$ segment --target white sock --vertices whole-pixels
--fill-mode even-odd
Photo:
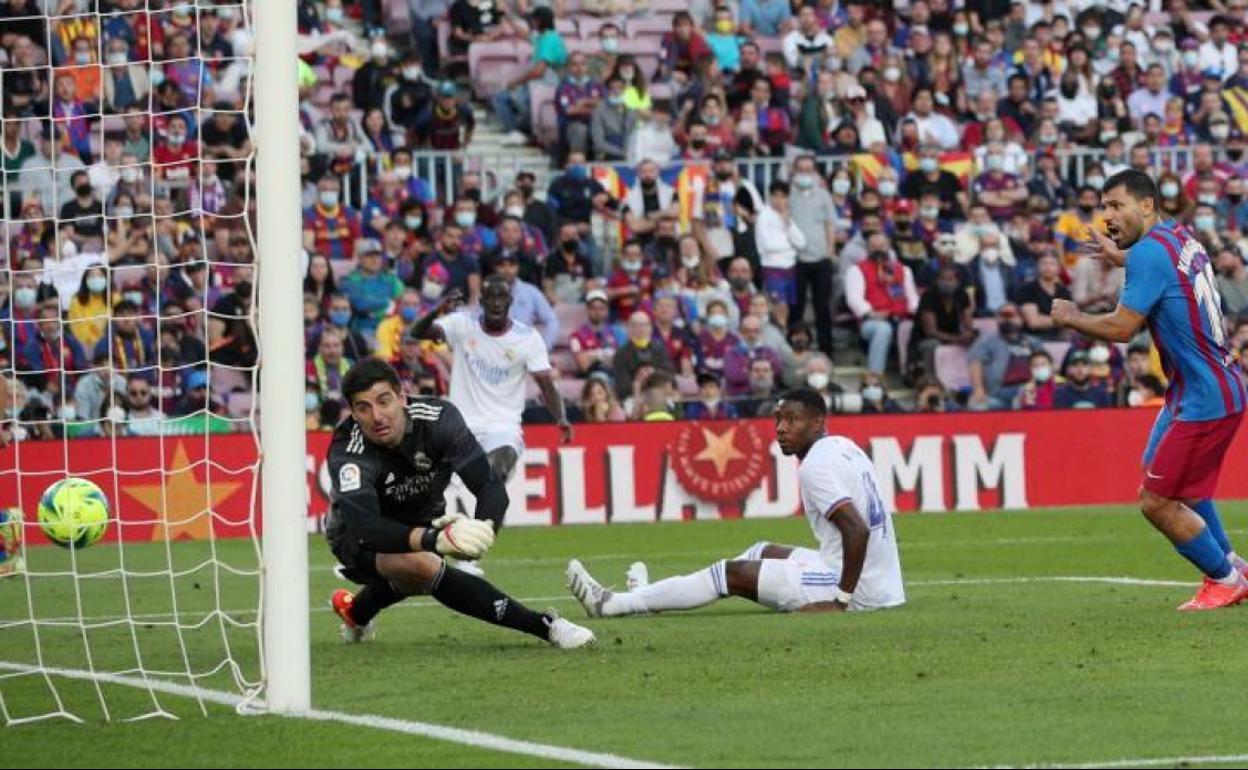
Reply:
[[[1228,559],[1230,560],[1235,571],[1243,573],[1248,568],[1248,562],[1243,557],[1239,556],[1236,552],[1232,551],[1227,554]]]
[[[691,574],[663,579],[631,592],[614,594],[611,599],[605,602],[602,609],[605,616],[629,615],[670,610],[683,610],[701,607],[728,595],[727,591],[724,561],[719,561],[707,568]]]
[[[739,561],[755,561],[762,560],[762,555],[763,551],[770,543],[767,541],[758,541],[745,551],[738,555],[732,560]]]

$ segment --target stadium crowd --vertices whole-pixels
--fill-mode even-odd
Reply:
[[[1248,373],[1248,0],[1129,2],[966,0],[403,0],[299,3],[307,427],[327,430],[341,417],[340,380],[351,362],[376,355],[394,363],[413,392],[446,393],[448,351],[405,334],[453,288],[475,305],[483,274],[500,273],[513,284],[513,318],[541,329],[575,420],[602,421],[769,416],[780,388],[804,382],[824,392],[835,410],[871,412],[1155,406],[1166,386],[1147,336],[1119,348],[1068,336],[1047,315],[1054,297],[1072,299],[1087,311],[1113,308],[1124,274],[1082,256],[1106,177],[1129,166],[1157,173],[1164,211],[1196,232],[1215,268],[1228,344]],[[257,44],[239,4],[146,0],[10,0],[0,8],[3,196],[0,365],[17,375],[15,416],[37,437],[241,429],[252,409],[255,191],[249,58]],[[542,147],[552,164],[500,180],[471,148],[483,114],[509,147]]]

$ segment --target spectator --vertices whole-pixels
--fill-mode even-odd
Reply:
[[[1017,285],[1016,276],[1013,266],[1004,259],[1000,245],[1003,239],[999,233],[989,230],[979,237],[979,252],[969,267],[975,283],[976,314],[985,317],[995,315],[996,311],[1004,305],[1013,302],[1017,294]]]
[[[910,317],[918,307],[918,297],[911,272],[884,249],[873,246],[867,260],[851,268],[846,274],[846,302],[860,325],[860,333],[868,348],[868,370],[877,373],[884,373],[896,326],[900,320]]]
[[[930,152],[932,157],[938,157],[940,150],[952,150],[959,146],[959,134],[955,125],[946,115],[934,111],[935,100],[933,91],[928,87],[919,87],[914,92],[911,112],[905,118],[915,122],[920,142],[932,148]],[[930,179],[934,179],[933,172],[923,165],[923,171]],[[906,194],[903,188],[903,193],[910,197],[916,196]],[[924,158],[930,154],[925,151]]]
[[[616,393],[621,397],[627,395],[639,368],[643,366],[650,366],[657,370],[670,373],[672,369],[672,364],[663,345],[654,343],[653,328],[649,316],[639,310],[632,313],[628,319],[628,341],[618,349],[613,359],[614,381],[616,385]]]
[[[776,181],[770,185],[768,205],[760,212],[756,226],[755,234],[762,272],[764,289],[773,302],[774,311],[780,324],[787,326],[789,307],[797,303],[797,257],[799,250],[805,248],[808,242],[797,222],[790,216],[788,183]]]
[[[1130,93],[1128,97],[1127,104],[1130,117],[1137,127],[1142,127],[1145,117],[1149,115],[1163,116],[1166,112],[1167,102],[1172,94],[1165,88],[1165,76],[1163,68],[1157,64],[1153,64],[1147,69],[1143,85]]]
[[[1223,15],[1215,15],[1210,22],[1208,39],[1200,46],[1200,67],[1207,71],[1212,70],[1221,78],[1227,78],[1238,71],[1238,64],[1236,46],[1230,42],[1231,19]],[[1243,21],[1241,16],[1240,27]]]
[[[586,295],[585,304],[587,316],[587,322],[571,334],[568,341],[568,346],[573,358],[578,376],[588,376],[600,373],[607,376],[613,371],[613,360],[620,341],[615,330],[609,322],[609,306],[606,293],[600,289],[594,289]]]
[[[867,372],[862,375],[862,384],[859,391],[862,399],[862,413],[867,414],[892,414],[906,411],[900,404],[888,395],[882,376],[877,373]]]
[[[677,396],[672,375],[667,371],[657,370],[645,376],[642,380],[637,416],[644,422],[669,422],[678,419],[679,408],[676,400]]]
[[[1076,351],[1070,355],[1066,370],[1066,382],[1057,388],[1054,398],[1054,407],[1060,409],[1109,407],[1112,403],[1110,393],[1105,382],[1092,382],[1089,354],[1083,351]]]
[[[705,39],[696,29],[692,18],[687,11],[679,11],[672,16],[672,31],[664,35],[660,43],[659,58],[660,63],[658,80],[670,80],[675,72],[679,72],[686,77],[692,77],[697,63],[714,55]]]
[[[1123,407],[1130,405],[1131,393],[1136,383],[1143,376],[1153,374],[1152,358],[1150,345],[1146,343],[1133,343],[1128,346],[1126,360],[1122,376],[1115,387],[1114,401],[1116,406]]]
[[[361,239],[355,243],[356,268],[343,279],[341,290],[350,302],[353,319],[351,328],[367,337],[373,337],[383,318],[388,315],[394,303],[403,291],[403,284],[383,262],[381,243],[372,239]]]
[[[568,56],[566,47],[561,37],[554,29],[554,15],[550,8],[538,7],[533,10],[530,19],[535,38],[531,64],[519,77],[509,80],[495,97],[493,103],[496,113],[506,133],[504,143],[510,145],[522,145],[528,143],[528,136],[521,129],[527,130],[531,123],[529,89],[529,83],[540,80],[553,84],[557,83],[557,71],[563,68]]]
[[[692,376],[694,372],[694,352],[696,342],[684,324],[678,320],[678,302],[676,297],[669,293],[662,293],[655,296],[652,313],[656,340],[664,347],[676,373],[687,376]]]
[[[939,217],[946,219],[961,219],[964,215],[965,194],[959,181],[952,173],[940,168],[939,151],[935,146],[928,145],[923,147],[918,170],[909,173],[901,185],[901,195],[906,198],[919,201],[922,207],[922,199],[925,195],[934,194],[939,201]]]
[[[210,360],[214,363],[239,369],[249,369],[255,366],[257,359],[257,341],[254,334],[253,301],[253,286],[248,280],[236,283],[231,293],[222,297],[212,306],[208,326],[208,345],[210,353]],[[350,311],[345,297],[336,297],[331,302],[331,312],[345,308]]]
[[[51,105],[51,115],[56,123],[58,133],[62,132],[64,142],[59,149],[73,154],[85,165],[90,165],[93,161],[91,142],[92,120],[90,116],[98,112],[97,106],[83,101],[78,94],[77,85],[73,75],[66,72],[62,72],[55,77],[55,96]]]
[[[594,281],[596,276],[593,266],[582,250],[576,223],[567,222],[560,226],[559,238],[554,251],[547,255],[542,266],[542,281],[545,294],[552,303],[563,302],[576,303]]]
[[[1248,311],[1248,271],[1243,260],[1233,247],[1225,246],[1217,252],[1215,264],[1217,271],[1217,287],[1223,303],[1223,310],[1232,317],[1241,315]]]
[[[723,399],[722,389],[719,377],[714,373],[707,371],[697,373],[696,381],[699,389],[698,399],[685,404],[683,413],[684,419],[695,420],[726,420],[737,419],[739,415],[736,405]]]
[[[725,360],[729,351],[740,345],[740,339],[731,331],[732,323],[729,313],[728,305],[718,300],[709,302],[705,324],[697,339],[699,356],[698,368],[719,375],[724,374]]]
[[[833,48],[833,41],[821,25],[813,6],[806,5],[801,7],[797,15],[797,27],[784,36],[782,45],[785,61],[789,69],[807,72],[822,70],[824,58],[829,50]]]
[[[592,118],[598,106],[604,101],[605,91],[601,81],[595,81],[588,75],[586,54],[578,52],[569,55],[566,73],[555,92],[555,105],[561,146],[568,151],[574,150],[587,155],[590,151]]]
[[[496,233],[480,219],[478,202],[470,197],[462,196],[455,201],[453,212],[453,221],[462,231],[459,243],[461,253],[480,261],[482,256],[498,247],[498,239]]]
[[[133,375],[127,380],[124,403],[126,412],[125,421],[125,434],[132,436],[158,436],[162,434],[165,415],[155,404],[151,385],[143,376]]]
[[[1130,392],[1128,399],[1128,405],[1132,407],[1144,407],[1158,409],[1165,405],[1165,398],[1166,388],[1159,378],[1151,374],[1145,374],[1139,378]]]
[[[383,360],[394,362],[400,359],[402,343],[415,321],[432,310],[435,303],[425,301],[417,287],[404,287],[399,297],[394,311],[381,320],[375,333],[376,345],[374,355]]]
[[[935,372],[935,354],[939,345],[956,345],[968,347],[975,342],[977,335],[973,322],[973,307],[966,290],[960,283],[957,270],[951,265],[944,265],[938,272],[933,289],[922,294],[918,305],[917,320],[910,338],[909,357],[913,365],[920,367],[922,373],[932,376]]]
[[[470,107],[459,102],[454,82],[444,81],[437,86],[436,99],[424,106],[417,114],[411,127],[413,143],[417,147],[426,147],[433,150],[461,150],[471,144],[475,129],[475,119]]]
[[[620,42],[623,35],[620,26],[613,22],[607,21],[598,28],[598,36],[600,52],[590,56],[587,63],[587,67],[590,77],[597,82],[606,82],[609,76],[615,69],[619,56]]]
[[[802,233],[805,245],[797,250],[796,300],[793,315],[796,319],[804,319],[807,299],[813,304],[819,349],[831,355],[832,347],[831,309],[836,256],[835,251],[837,214],[830,194],[819,183],[814,157],[806,155],[798,158],[794,164],[793,183],[796,189],[789,201],[792,221]]]
[[[773,157],[783,157],[785,148],[793,139],[792,119],[787,109],[774,106],[773,97],[775,88],[767,77],[758,77],[750,88],[750,102],[743,106],[738,118],[738,131],[744,126],[751,128],[756,138],[750,138],[748,142],[744,139],[738,143],[738,154],[752,154],[754,149]],[[754,117],[752,126],[745,106],[751,107]]]
[[[392,171],[385,171],[378,176],[376,192],[369,198],[362,212],[362,236],[371,239],[381,239],[390,223],[400,221],[403,199],[401,183],[397,175]]]
[[[640,243],[633,239],[624,243],[617,266],[608,278],[606,285],[606,293],[612,305],[613,316],[618,319],[631,318],[634,312],[650,300],[654,287],[654,266],[645,260]]]
[[[465,230],[455,222],[444,225],[441,233],[438,249],[426,260],[422,269],[427,273],[435,263],[447,272],[449,282],[447,288],[459,290],[466,298],[467,305],[475,305],[479,297],[481,281],[479,262],[476,258],[463,252],[461,244]]]
[[[55,304],[44,304],[37,311],[36,331],[21,350],[16,351],[16,368],[28,388],[46,393],[59,402],[65,382],[70,382],[74,372],[86,370],[88,366],[87,355],[77,340],[71,335],[64,335],[59,310]]]
[[[1055,397],[1059,387],[1058,380],[1054,375],[1052,358],[1047,351],[1042,349],[1033,353],[1030,358],[1030,378],[1019,390],[1013,402],[1013,408],[1026,411],[1054,409],[1055,405]]]
[[[581,403],[582,418],[587,422],[622,422],[626,419],[626,415],[604,377],[589,377],[582,388]]]
[[[738,396],[747,392],[752,386],[751,380],[753,372],[752,363],[762,358],[767,361],[774,376],[780,376],[783,370],[783,365],[779,353],[764,343],[762,335],[763,323],[757,316],[748,315],[741,319],[739,330],[739,343],[726,349],[723,358],[723,368],[726,388],[729,395]]]
[[[108,279],[104,267],[95,266],[84,271],[79,287],[70,300],[67,315],[69,335],[86,350],[94,350],[105,331],[110,308]],[[85,359],[79,359],[84,364],[88,363]]]
[[[646,246],[655,232],[659,221],[663,216],[674,217],[679,216],[679,202],[674,189],[660,178],[660,169],[658,164],[650,160],[645,160],[637,167],[637,184],[630,189],[624,199],[621,211],[629,231]]]
[[[495,272],[507,280],[511,287],[512,301],[510,311],[510,318],[523,324],[537,328],[545,341],[548,350],[554,348],[560,333],[559,321],[549,302],[536,286],[519,278],[519,264],[514,254],[501,256],[497,263]]]
[[[776,370],[772,362],[766,358],[756,358],[749,361],[748,376],[748,389],[743,400],[738,400],[738,411],[741,416],[760,418],[773,416],[776,406],[777,391],[775,382]]]
[[[109,365],[121,373],[140,372],[150,377],[156,364],[155,341],[151,331],[141,325],[139,306],[128,298],[115,304],[112,318],[109,323],[109,329],[96,345],[93,360],[102,354],[109,357]]]
[[[793,24],[791,7],[787,0],[740,0],[740,23],[741,33],[747,36],[759,36],[767,38],[778,37],[792,28]]]
[[[323,312],[327,311],[330,303],[330,299],[334,294],[338,293],[336,277],[327,258],[319,254],[313,254],[309,257],[303,285],[304,294],[311,296]]]
[[[331,295],[325,317],[327,322],[323,327],[323,331],[333,331],[338,333],[342,340],[346,356],[354,361],[366,359],[371,353],[371,345],[367,338],[352,326],[353,315],[349,298],[344,294],[339,293]],[[313,349],[319,348],[319,336],[318,334]]]
[[[399,75],[393,59],[391,49],[384,37],[373,38],[369,46],[369,58],[356,71],[353,77],[351,93],[355,109],[365,112],[386,103],[385,97],[388,90],[397,83]],[[413,49],[412,55],[403,62],[403,70],[410,66],[415,68],[416,80],[421,78],[421,61],[418,49]]]
[[[350,96],[344,93],[337,93],[331,99],[329,116],[318,123],[316,131],[316,144],[318,153],[326,156],[329,170],[335,175],[344,175],[350,173],[354,165],[362,161],[365,156],[366,140],[359,126],[352,118],[351,112],[352,108]]]
[[[623,79],[616,75],[607,80],[605,97],[594,108],[590,121],[590,138],[596,159],[602,161],[621,162],[625,160],[629,141],[637,125],[636,113],[624,107],[624,93],[625,85]]]
[[[705,37],[706,43],[713,53],[720,69],[726,72],[735,72],[740,68],[742,44],[746,41],[738,31],[732,8],[725,5],[717,5],[714,10],[714,17],[710,32]]]
[[[113,365],[108,350],[97,350],[91,361],[91,369],[79,378],[74,388],[73,397],[77,418],[91,423],[84,431],[84,435],[98,435],[102,432],[100,427],[106,406],[112,403],[114,399],[121,400],[126,390],[126,377],[122,376]],[[147,381],[146,375],[136,372],[135,375]]]
[[[1025,335],[1015,305],[1007,304],[997,312],[998,333],[980,337],[969,350],[969,372],[972,388],[968,403],[969,408],[977,410],[1010,408],[1021,386],[1031,380],[1031,356],[1042,348],[1040,343]]]
[[[74,197],[63,204],[59,212],[60,234],[74,242],[80,251],[85,250],[92,244],[99,244],[103,236],[103,205],[97,197],[87,172],[77,171],[71,175],[70,181]]]
[[[332,260],[350,259],[354,242],[362,236],[360,217],[354,209],[340,201],[341,184],[334,175],[324,175],[317,181],[317,199],[313,206],[305,209],[303,213],[303,246],[310,252],[320,254]]]
[[[327,328],[320,338],[316,355],[307,363],[305,375],[308,386],[316,388],[322,403],[342,402],[342,379],[354,361],[344,355],[344,333],[336,328]]]
[[[1072,300],[1071,292],[1060,281],[1061,263],[1055,250],[1051,248],[1041,252],[1037,259],[1037,276],[1035,280],[1022,285],[1017,291],[1017,302],[1020,307],[1025,330],[1028,335],[1047,340],[1055,340],[1064,337],[1064,331],[1054,324],[1051,317],[1052,301],[1056,299]]]
[[[993,219],[999,222],[1008,221],[1015,213],[1019,205],[1027,200],[1028,192],[1024,183],[1015,175],[1005,171],[1005,160],[1004,147],[999,144],[988,145],[986,159],[986,172],[977,177],[973,185],[973,191],[978,202],[985,205]]]
[[[539,252],[546,244],[539,231],[524,224],[518,213],[522,215],[523,205],[509,206],[506,213],[495,230],[496,245],[482,255],[480,261],[483,274],[493,273],[499,260],[504,257],[514,258],[519,267],[520,280],[537,285],[541,281],[542,259]],[[520,194],[514,193],[518,200]]]
[[[974,43],[972,60],[962,66],[963,93],[968,101],[976,101],[983,93],[998,94],[1003,94],[1007,91],[1006,72],[1003,64],[994,57],[993,45],[987,38],[981,38]]]
[[[102,83],[105,111],[114,114],[120,113],[135,105],[146,106],[149,98],[151,86],[147,67],[136,62],[132,63],[127,42],[123,38],[115,37],[106,43],[107,65],[102,72]]]

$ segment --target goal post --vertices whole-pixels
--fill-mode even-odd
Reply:
[[[289,713],[307,709],[311,706],[306,477],[306,443],[304,413],[301,242],[301,207],[295,2],[267,0],[253,4],[256,39],[254,72],[259,292],[257,296],[260,360],[260,428],[263,535],[263,586],[261,614],[266,703],[270,712]]]

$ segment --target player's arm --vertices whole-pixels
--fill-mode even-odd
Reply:
[[[476,499],[475,520],[490,522],[496,532],[501,526],[510,501],[504,483],[493,471],[483,450],[465,423],[458,409],[449,402],[440,402],[441,410],[434,433],[434,444]]]
[[[464,301],[461,292],[457,289],[452,289],[442,300],[435,309],[416,321],[409,332],[409,337],[419,340],[429,340],[441,343],[447,340],[443,329],[434,323],[438,318],[442,317],[456,309]]]
[[[1053,301],[1052,316],[1055,325],[1071,328],[1086,336],[1107,341],[1125,343],[1130,341],[1145,324],[1145,317],[1121,302],[1111,314],[1091,314],[1080,311],[1075,303],[1067,300],[1057,299]]]
[[[838,612],[848,610],[849,598],[857,587],[865,561],[870,532],[864,520],[850,499],[834,506],[827,514],[827,519],[837,527],[841,534],[843,551],[842,566],[838,598],[832,601],[811,603],[800,608],[804,612],[818,612],[823,611]]]
[[[561,433],[561,439],[563,443],[569,443],[572,439],[572,427],[566,415],[565,407],[562,397],[555,384],[551,369],[546,371],[534,372],[533,376],[539,387],[545,407],[555,417]]]

